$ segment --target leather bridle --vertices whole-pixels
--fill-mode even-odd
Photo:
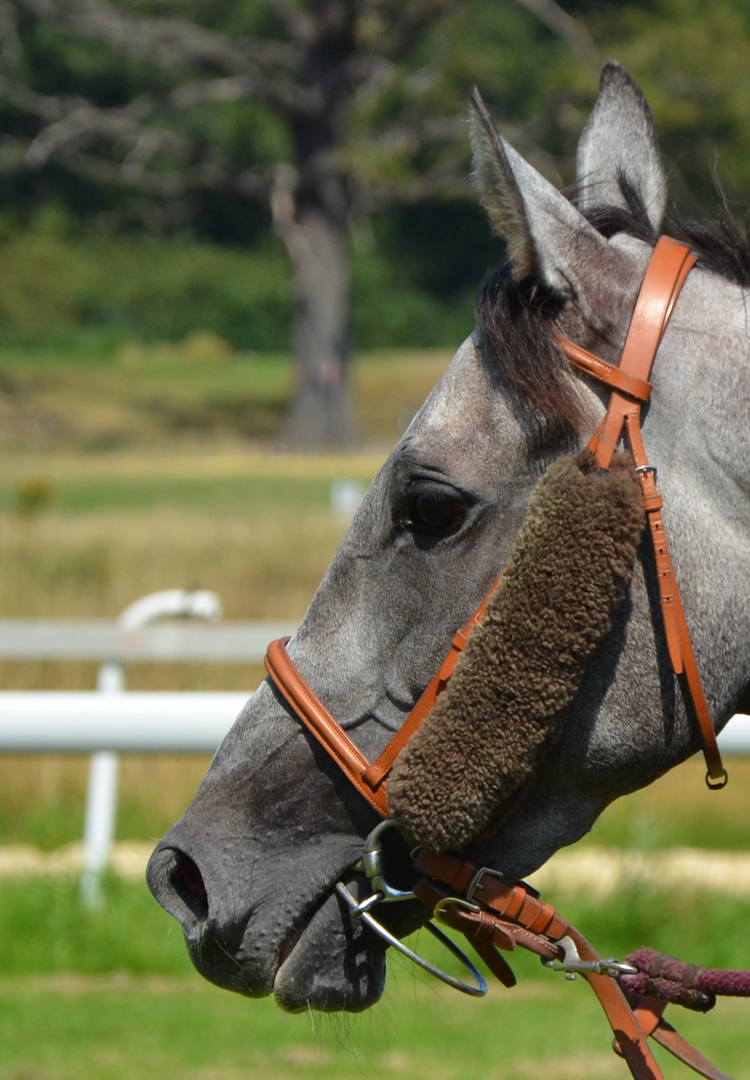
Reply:
[[[368,838],[358,866],[370,881],[374,894],[359,903],[342,881],[335,888],[352,913],[392,945],[452,985],[469,993],[483,993],[484,979],[467,958],[463,959],[478,985],[470,987],[439,971],[391,935],[370,913],[379,902],[417,897],[442,921],[463,933],[501,981],[511,986],[515,979],[497,949],[527,948],[539,954],[545,963],[572,976],[580,972],[596,992],[615,1034],[615,1049],[625,1057],[635,1080],[661,1080],[662,1075],[646,1040],[651,1035],[703,1076],[716,1080],[724,1076],[660,1019],[664,1004],[649,998],[627,998],[617,979],[636,970],[628,965],[601,958],[581,934],[523,883],[506,883],[498,873],[451,856],[418,851],[413,857],[420,877],[412,894],[389,888],[379,863],[380,835],[388,825],[387,776],[397,758],[427,716],[448,683],[474,626],[480,623],[502,574],[464,627],[455,634],[446,658],[403,724],[376,759],[371,762],[354,743],[298,671],[287,651],[288,637],[270,643],[265,662],[270,677],[291,709],[339,766],[354,787],[384,819]],[[656,468],[648,463],[641,432],[641,411],[652,391],[650,376],[656,354],[679,294],[697,258],[686,245],[664,236],[657,242],[637,299],[618,366],[612,365],[562,336],[556,342],[570,363],[611,390],[607,411],[588,444],[596,467],[608,468],[623,436],[627,441],[642,488],[643,505],[653,543],[664,631],[674,675],[682,676],[698,725],[707,769],[706,782],[710,788],[722,788],[727,781],[679,593],[661,514],[663,502],[656,485]]]
[[[641,407],[648,401],[652,387],[649,380],[655,356],[680,292],[697,258],[686,245],[664,236],[657,242],[642,284],[618,367],[614,366],[561,336],[556,342],[571,363],[612,390],[607,411],[589,443],[596,467],[607,468],[622,437],[626,436],[642,486],[644,508],[653,541],[664,629],[673,672],[684,677],[699,727],[707,769],[707,782],[710,787],[723,787],[727,781],[679,593],[661,512],[663,503],[656,486],[656,468],[648,463],[641,433]],[[388,818],[386,778],[396,759],[431,710],[447,684],[474,626],[481,622],[490,599],[502,578],[498,578],[467,624],[456,633],[441,666],[402,725],[377,758],[372,762],[361,752],[299,672],[287,652],[288,637],[270,643],[264,665],[284,700],[339,766],[355,788],[381,816]]]

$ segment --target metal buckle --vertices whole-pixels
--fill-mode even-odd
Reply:
[[[591,961],[585,961],[580,958],[575,942],[567,934],[556,943],[563,951],[563,957],[562,961],[549,960],[542,958],[542,964],[550,970],[564,972],[567,980],[576,980],[577,974],[587,972],[614,977],[624,974],[633,975],[638,973],[638,969],[629,964],[619,961],[615,958],[601,958]]]
[[[503,873],[487,867],[481,867],[473,876],[466,891],[466,899],[470,902],[474,901],[476,890],[485,888],[480,882],[483,875],[488,874],[496,878],[510,887],[513,884],[521,887],[534,898],[539,898],[540,894],[539,891],[525,881],[520,881],[509,883]]]
[[[657,470],[656,466],[646,464],[635,468],[635,473],[641,473],[645,474],[650,473],[653,475],[654,483],[656,483],[657,479]]]
[[[501,872],[493,870],[487,867],[482,867],[476,871],[470,882],[465,894],[466,899],[469,903],[473,902],[476,890],[485,888],[479,883],[483,875],[488,874],[494,876],[505,884],[505,877]]]
[[[438,922],[448,925],[445,915],[445,910],[449,907],[457,907],[462,910],[475,914],[481,913],[481,909],[480,905],[470,902],[462,898],[448,896],[442,899],[436,904],[433,910],[433,915]]]

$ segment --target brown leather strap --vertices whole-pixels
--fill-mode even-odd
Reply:
[[[520,926],[536,935],[541,935],[553,942],[565,936],[568,930],[566,922],[560,918],[552,906],[542,901],[522,885],[508,883],[498,875],[467,860],[462,860],[444,853],[419,851],[414,861],[415,869],[445,884],[450,891],[491,909],[494,914]]]
[[[550,906],[531,894],[523,885],[507,883],[498,875],[475,864],[442,853],[418,852],[414,865],[429,878],[421,879],[414,888],[418,896],[434,908],[434,896],[442,897],[438,904],[441,919],[464,934],[473,946],[478,939],[488,946],[513,950],[519,946],[530,950],[548,960],[560,956],[560,948],[555,943],[565,936],[574,941],[579,957],[585,961],[597,961],[601,958],[586,939]],[[620,1051],[625,1058],[635,1080],[664,1080],[645,1037],[620,986],[611,976],[590,972],[581,972],[594,991],[612,1028]],[[446,888],[436,887],[435,880]]]
[[[613,389],[605,416],[589,443],[598,466],[607,467],[625,431],[642,484],[644,507],[653,543],[664,630],[671,663],[676,676],[684,674],[700,731],[709,788],[724,787],[728,778],[722,762],[714,727],[698,670],[661,514],[662,500],[656,488],[655,470],[649,465],[641,434],[641,404],[646,398],[642,391],[647,386],[655,356],[677,298],[696,259],[689,247],[668,237],[661,237],[657,244],[640,290],[618,368],[614,368],[561,337],[557,342],[569,360]],[[622,377],[635,380],[635,386],[627,389]]]
[[[732,1078],[719,1069],[708,1060],[669,1024],[662,1019],[653,1032],[652,1037],[680,1061],[708,1080],[732,1080]]]
[[[626,991],[640,1028],[646,1037],[652,1037],[679,1060],[708,1080],[732,1080],[727,1075],[707,1059],[669,1024],[662,1017],[667,1004],[664,999],[648,996],[634,997]],[[613,1049],[621,1056],[623,1055],[616,1039],[613,1044]]]
[[[558,943],[564,936],[573,941],[580,960],[596,962],[601,958],[591,944],[550,906],[531,894],[523,885],[506,883],[500,875],[455,856],[419,851],[414,864],[424,875],[414,887],[419,898],[439,915],[440,920],[463,934],[505,986],[513,986],[516,979],[497,950],[529,949],[544,959],[556,959],[561,952]],[[702,1055],[661,1017],[667,1004],[664,1000],[643,996],[634,998],[611,976],[582,971],[582,975],[593,989],[614,1032],[613,1049],[626,1060],[635,1080],[661,1080],[662,1075],[646,1040],[652,1037],[679,1059],[708,1080],[732,1080]]]
[[[370,762],[349,738],[339,724],[303,678],[289,656],[286,647],[290,637],[285,637],[272,642],[268,647],[264,663],[269,674],[285,700],[292,706],[298,717],[344,772],[348,779],[378,813],[387,818],[387,804],[384,790],[375,791],[361,779]]]
[[[587,350],[567,339],[559,338],[558,341],[568,360],[581,370],[593,376],[607,385],[618,390],[625,395],[644,403],[648,401],[653,385],[648,381],[631,375],[619,368],[603,360]]]
[[[473,628],[480,623],[484,616],[488,604],[502,579],[504,570],[475,611],[468,623],[457,632],[452,640],[450,649],[438,671],[418,700],[403,724],[376,759],[366,770],[363,777],[364,781],[374,789],[381,785],[397,758],[433,707],[438,697],[447,686],[457,662],[467,643]]]
[[[626,376],[645,382],[649,379],[655,356],[672,312],[675,302],[696,259],[689,247],[668,237],[661,237],[656,245],[639,293],[621,356],[618,370]],[[595,455],[595,465],[607,468],[619,443],[628,416],[639,419],[640,400],[625,396],[616,389],[611,396],[606,415],[589,444]],[[570,349],[572,362],[580,362],[578,348]],[[567,355],[570,347],[566,339],[559,339],[560,346]]]

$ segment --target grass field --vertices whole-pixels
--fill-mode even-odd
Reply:
[[[323,459],[268,449],[261,436],[277,437],[291,383],[288,364],[275,358],[228,355],[215,343],[134,350],[102,359],[0,352],[0,617],[114,617],[140,595],[169,586],[217,590],[231,619],[299,619],[347,527],[329,508],[331,481],[344,476],[366,484],[445,363],[446,353],[363,357],[352,376],[370,451]],[[627,1070],[610,1052],[606,1026],[587,988],[544,972],[528,957],[517,963],[521,986],[477,1003],[425,982],[396,958],[384,1003],[362,1017],[285,1016],[270,1001],[250,1002],[210,987],[189,966],[178,929],[139,886],[110,879],[103,911],[82,913],[75,881],[63,878],[0,882],[0,1080],[339,1080],[344,1077],[460,1080],[475,1072],[517,1080],[625,1077]],[[549,896],[607,953],[623,954],[645,943],[709,965],[750,967],[750,939],[742,931],[750,901],[686,891],[661,894],[635,887],[615,900]],[[706,792],[697,760],[608,810],[586,842],[643,849],[690,845],[746,851],[750,762],[730,762],[731,784],[720,794]],[[87,765],[84,757],[0,757],[0,843],[32,843],[49,850],[81,836]],[[119,836],[155,841],[183,810],[205,770],[207,758],[126,756],[122,762]],[[677,1016],[676,1023],[738,1080],[750,1080],[747,1005],[724,1001],[710,1017]],[[128,685],[141,689],[253,689],[262,670],[244,665],[137,665],[128,669]],[[95,682],[95,664],[0,663],[0,686],[20,689],[91,689]],[[668,1080],[684,1075],[671,1061],[664,1069]]]
[[[246,451],[248,444],[277,443],[283,438],[285,413],[294,387],[294,375],[288,356],[237,353],[209,335],[192,335],[179,345],[117,347],[109,353],[86,356],[76,352],[0,348],[0,446],[30,463],[60,451],[63,446],[82,454],[139,450],[207,452],[229,446]],[[350,373],[357,428],[364,443],[385,449],[392,446],[441,374],[450,358],[450,350],[376,352],[356,358]]]
[[[197,977],[59,977],[10,979],[0,982],[0,1039],[2,1045],[1,1080],[325,1080],[400,1078],[415,1080],[462,1080],[474,1074],[519,1080],[627,1080],[628,1068],[610,1050],[611,1033],[593,997],[584,985],[537,980],[507,993],[495,990],[480,1003],[415,983],[405,972],[380,1005],[365,1017],[284,1016],[271,1001],[249,1002],[201,984]],[[683,1015],[673,1019],[681,1031],[736,1080],[748,1080],[747,1039],[739,1034],[747,1021],[747,1002],[726,1001],[708,1018]],[[666,1080],[684,1078],[686,1069],[664,1052],[657,1053]]]
[[[510,992],[493,985],[486,1000],[471,1000],[429,981],[398,958],[391,962],[384,1001],[363,1016],[284,1015],[271,1000],[249,1001],[209,986],[189,967],[178,930],[138,886],[109,881],[106,909],[83,915],[77,905],[77,883],[61,881],[27,882],[6,886],[0,911],[0,934],[6,944],[0,962],[0,1079],[11,1080],[260,1080],[268,1077],[337,1080],[346,1077],[464,1080],[468,1072],[526,1080],[606,1080],[628,1075],[624,1065],[609,1051],[609,1030],[589,988],[543,970],[529,954],[511,958],[520,984]],[[579,922],[606,952],[624,952],[642,941],[706,963],[750,964],[748,939],[723,940],[720,932],[744,916],[735,904],[700,898],[630,894],[591,911],[590,906],[570,898],[564,913]],[[747,1055],[747,1002],[722,1001],[707,1018],[673,1008],[671,1020],[738,1080],[750,1079]],[[417,943],[436,960],[445,961],[422,933]],[[683,1075],[671,1060],[664,1065],[667,1080]],[[704,934],[708,910],[720,934]],[[622,906],[629,911],[623,927]]]

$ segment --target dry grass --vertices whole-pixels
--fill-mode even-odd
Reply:
[[[223,602],[227,619],[275,619],[294,622],[301,617],[344,532],[347,525],[323,510],[297,515],[293,510],[249,517],[162,507],[148,512],[45,513],[29,520],[11,513],[0,515],[0,543],[5,571],[0,577],[0,609],[4,617],[115,617],[137,597],[171,586],[216,590]],[[0,757],[0,837],[6,842],[32,841],[49,848],[81,835],[88,767],[86,758],[55,756]],[[196,789],[208,763],[208,757],[125,756],[121,765],[120,835],[156,838],[179,816]],[[131,664],[126,675],[130,689],[248,690],[258,685],[264,673],[259,665],[221,664]],[[0,662],[0,684],[5,689],[87,690],[95,687],[97,665],[88,662]]]
[[[0,515],[0,544],[5,569],[0,579],[0,607],[3,617],[115,617],[135,599],[152,591],[168,588],[201,588],[215,590],[223,600],[226,618],[260,619],[264,618],[297,619],[303,612],[344,534],[346,525],[325,511],[296,514],[293,509],[268,515],[261,507],[255,516],[238,507],[238,515],[159,507],[145,511],[106,511],[72,515],[52,511],[30,519],[11,513]]]
[[[145,447],[169,453],[177,447],[210,451],[229,444],[240,450],[281,439],[295,382],[291,363],[284,357],[208,353],[204,350],[190,356],[194,336],[180,346],[130,346],[96,360],[1,349],[0,358],[5,393],[0,393],[0,446],[20,456],[30,454],[55,455],[64,446],[83,453],[132,451]],[[452,349],[394,350],[355,357],[350,379],[357,425],[364,443],[386,449],[394,444],[447,366]]]
[[[4,460],[0,465],[0,618],[114,618],[138,597],[167,587],[213,589],[222,599],[226,618],[296,621],[304,612],[347,527],[331,514],[328,503],[330,481],[343,475],[367,483],[446,365],[449,352],[380,355],[360,360],[353,371],[353,388],[364,436],[377,453],[320,457],[273,453],[246,438],[243,426],[255,409],[279,409],[291,389],[288,366],[269,359],[182,357],[152,349],[135,357],[125,352],[103,363],[5,354],[2,367],[19,393],[4,400]],[[7,841],[32,841],[49,848],[80,835],[88,764],[84,757],[0,757],[0,835]],[[183,810],[206,768],[206,758],[124,757],[121,770],[120,835],[155,837]],[[128,685],[134,689],[253,689],[264,675],[257,665],[135,665],[128,669]],[[94,663],[0,663],[0,686],[6,689],[92,690],[97,673]]]

